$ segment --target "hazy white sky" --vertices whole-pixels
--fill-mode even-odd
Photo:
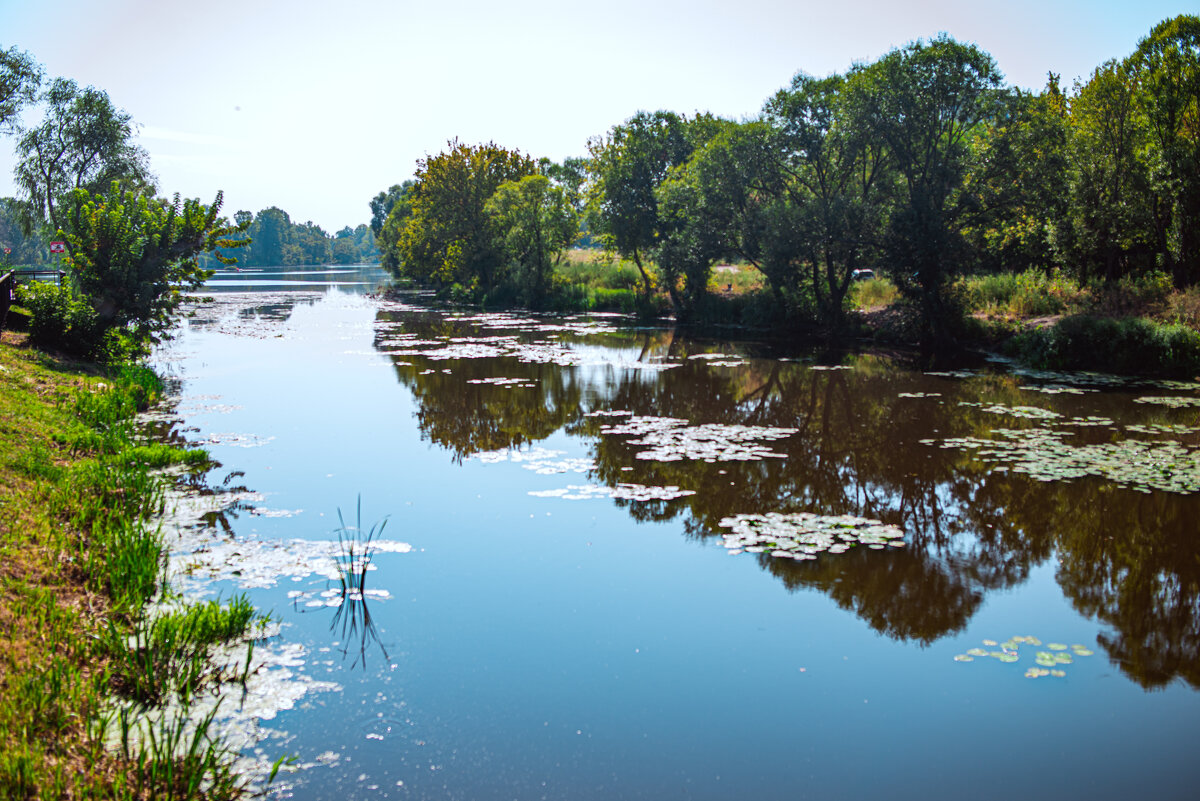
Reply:
[[[330,232],[369,220],[369,198],[412,175],[417,158],[439,152],[452,137],[473,144],[485,141],[555,159],[585,154],[587,141],[644,108],[748,118],[798,70],[821,76],[879,56],[896,46],[943,31],[990,52],[1011,84],[1038,89],[1052,70],[1068,85],[1108,59],[1125,57],[1155,23],[1181,13],[1196,13],[1192,2],[1157,0],[1051,0],[887,2],[883,0],[616,0],[586,3],[545,0],[414,2],[407,0],[204,0],[0,0],[0,47],[18,46],[43,63],[49,76],[64,76],[103,89],[142,126],[139,141],[148,150],[163,193],[211,200],[223,188],[226,214],[278,205],[299,222],[312,220]],[[12,195],[13,140],[0,140],[0,195]]]

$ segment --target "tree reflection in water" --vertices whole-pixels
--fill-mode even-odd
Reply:
[[[669,500],[613,500],[639,522],[681,518],[685,535],[698,541],[720,536],[719,520],[739,513],[798,512],[869,517],[902,527],[909,547],[879,554],[861,549],[802,563],[758,555],[759,564],[791,590],[817,589],[884,635],[925,645],[964,629],[988,593],[1022,584],[1036,565],[1058,558],[1057,580],[1074,607],[1111,628],[1098,638],[1114,663],[1147,689],[1179,677],[1200,688],[1200,560],[1196,553],[1200,498],[1159,493],[1143,495],[1094,478],[1050,483],[998,471],[967,452],[922,444],[922,438],[987,437],[996,427],[1028,428],[1038,421],[998,417],[978,404],[1029,405],[1030,396],[1016,375],[986,374],[964,379],[933,377],[907,367],[898,358],[863,354],[846,356],[844,370],[817,370],[808,364],[756,356],[749,346],[688,340],[662,329],[574,336],[554,332],[555,342],[610,354],[611,364],[562,365],[522,360],[518,351],[494,358],[444,359],[411,351],[395,359],[397,378],[416,397],[421,433],[459,460],[481,451],[528,446],[561,431],[581,439],[593,463],[589,479],[611,488],[623,483],[682,487],[696,494]],[[630,438],[600,433],[610,418],[586,415],[596,410],[685,419],[691,423],[795,428],[796,434],[770,444],[787,458],[752,461],[647,461]],[[377,344],[385,350],[394,331],[434,343],[480,336],[480,330],[430,311],[380,312]],[[1102,395],[1038,397],[1037,404],[1069,417],[1096,413],[1143,422],[1165,420],[1162,410],[1135,409],[1126,397]],[[738,366],[720,366],[689,355],[736,353]],[[620,360],[677,365],[665,370],[623,369]],[[524,328],[517,335],[522,342],[540,342],[551,336]],[[1076,437],[1113,438],[1112,431],[1078,431]],[[483,380],[521,379],[504,385]]]

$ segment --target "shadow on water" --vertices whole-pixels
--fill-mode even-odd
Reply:
[[[999,416],[994,407],[1026,408],[1034,401],[1069,423],[1100,412],[1141,423],[1167,420],[1162,411],[1135,407],[1117,393],[1033,395],[1022,376],[987,370],[918,372],[888,354],[845,354],[840,365],[814,365],[809,357],[763,358],[740,344],[688,340],[666,330],[627,330],[570,319],[533,319],[510,315],[456,316],[395,306],[377,315],[376,349],[391,356],[398,381],[412,393],[423,438],[447,450],[457,463],[486,451],[527,448],[560,431],[581,440],[589,455],[588,480],[610,489],[628,485],[684,488],[694,494],[666,499],[613,500],[638,522],[682,519],[686,536],[701,541],[721,538],[721,520],[742,513],[767,511],[861,516],[900,526],[908,546],[884,557],[864,550],[802,563],[760,554],[758,564],[792,590],[817,589],[889,638],[926,645],[963,630],[990,594],[1024,584],[1034,568],[1057,559],[1056,580],[1073,607],[1110,627],[1099,639],[1114,664],[1145,688],[1161,687],[1178,677],[1200,688],[1200,562],[1195,557],[1195,521],[1200,518],[1200,496],[1157,492],[1149,496],[1096,477],[1048,481],[996,470],[969,451],[930,444],[952,438],[992,436],[997,429],[1029,430],[1041,421]],[[611,435],[609,413],[634,418],[673,418],[692,426],[781,427],[795,432],[770,444],[775,458],[728,459],[646,456],[649,439]],[[1073,429],[1072,443],[1119,441],[1120,425]],[[1175,438],[1194,448],[1200,435],[1186,433]]]

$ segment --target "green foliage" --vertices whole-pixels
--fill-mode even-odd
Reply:
[[[491,143],[475,146],[463,145],[456,140],[449,142],[449,151],[418,161],[416,184],[410,191],[411,207],[401,225],[402,204],[394,206],[384,227],[381,246],[388,259],[393,258],[401,275],[439,286],[458,284],[466,288],[477,287],[485,294],[497,286],[505,264],[505,256],[485,206],[500,185],[535,174],[536,166],[532,159],[516,151],[510,151]],[[391,225],[392,218],[398,218],[395,226]]]
[[[17,163],[14,173],[15,183],[23,191],[28,227],[47,221],[53,231],[66,223],[59,209],[74,191],[103,192],[115,181],[128,188],[152,195],[154,186],[146,151],[133,142],[135,131],[131,115],[113,105],[106,92],[92,87],[81,88],[72,80],[57,77],[42,96],[46,114],[41,124],[24,132],[17,144]]]
[[[850,80],[865,106],[864,119],[872,134],[885,141],[903,187],[898,204],[893,208],[885,241],[885,261],[899,290],[920,305],[928,344],[947,345],[960,315],[948,287],[955,266],[964,260],[963,227],[970,200],[961,190],[976,155],[971,148],[971,132],[995,116],[1001,76],[991,57],[973,45],[962,44],[943,34],[928,42],[919,41],[890,52],[875,63],[852,70]]]
[[[1135,102],[1145,125],[1151,156],[1148,163],[1150,184],[1161,205],[1155,217],[1157,245],[1164,267],[1173,271],[1177,283],[1188,286],[1200,280],[1200,16],[1181,15],[1156,25],[1124,64],[1137,87]]]
[[[900,296],[894,284],[885,277],[875,277],[853,282],[849,295],[850,303],[853,308],[864,309],[892,305]]]
[[[1002,314],[1020,316],[1037,316],[1061,314],[1074,305],[1079,305],[1083,298],[1083,291],[1077,282],[1059,272],[1047,274],[1039,270],[1028,270],[1019,274],[1001,273],[963,278],[958,287],[964,298],[968,311],[990,314]]]
[[[28,53],[18,50],[15,46],[5,50],[0,50],[0,132],[9,132],[15,127],[15,119],[23,107],[33,103],[43,76],[43,69]]]
[[[968,196],[974,197],[978,205],[969,215],[964,234],[971,246],[979,268],[987,272],[1018,272],[1064,266],[1064,243],[1071,240],[1062,230],[1068,219],[1069,193],[1063,190],[1069,183],[1069,124],[1066,97],[1059,87],[1057,75],[1049,74],[1046,89],[1038,95],[1015,90],[1002,96],[997,117],[991,125],[980,126],[973,134],[977,156],[966,178]]]
[[[551,185],[549,179],[541,175],[528,175],[516,181],[509,181],[498,186],[484,208],[498,237],[500,250],[507,262],[508,272],[499,279],[512,284],[516,287],[523,302],[535,308],[542,307],[554,269],[562,260],[564,251],[578,235],[578,215],[563,189]]]
[[[654,246],[660,231],[658,200],[655,193],[672,168],[683,164],[697,146],[709,139],[720,122],[703,114],[691,121],[667,110],[651,113],[639,112],[624,123],[613,127],[606,136],[589,141],[590,160],[588,166],[591,183],[589,199],[589,228],[618,253],[634,262],[642,276],[644,294],[648,299],[654,288],[643,258]]]
[[[72,283],[90,304],[96,315],[96,328],[91,332],[93,344],[111,330],[127,336],[135,346],[144,346],[172,323],[172,315],[186,292],[200,287],[211,273],[199,266],[198,255],[219,248],[236,248],[245,242],[233,238],[245,230],[220,218],[221,192],[210,207],[191,199],[181,201],[178,195],[170,202],[122,189],[115,181],[104,195],[92,195],[80,189],[72,194],[66,218],[66,237],[69,248],[65,263]]]
[[[38,346],[61,350],[84,357],[95,357],[102,346],[100,327],[96,312],[88,302],[69,287],[34,281],[19,285],[17,291],[18,302],[30,312],[30,336]]]
[[[1181,325],[1164,325],[1141,318],[1118,319],[1078,315],[1062,319],[1056,326],[1034,330],[1018,336],[1010,345],[1011,352],[1033,365],[1052,369],[1093,370],[1125,374],[1183,378],[1192,378],[1200,374],[1200,332]]]

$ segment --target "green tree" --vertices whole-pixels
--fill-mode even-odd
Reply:
[[[471,147],[453,140],[446,152],[418,161],[415,186],[411,191],[411,211],[399,230],[395,246],[395,259],[401,274],[438,285],[447,286],[456,283],[464,287],[474,287],[486,293],[495,287],[504,258],[484,207],[500,185],[536,173],[536,162],[517,151],[510,151],[491,143]],[[383,248],[386,255],[389,244],[385,242]],[[390,234],[386,223],[383,230]]]
[[[1151,198],[1145,120],[1137,109],[1135,83],[1126,67],[1112,59],[1096,69],[1087,84],[1078,86],[1070,102],[1070,234],[1071,260],[1081,279],[1100,278],[1109,281],[1154,268],[1156,217]]]
[[[1066,266],[1064,258],[1072,237],[1063,227],[1069,216],[1069,193],[1064,191],[1069,182],[1069,126],[1066,97],[1058,85],[1058,76],[1050,73],[1046,88],[1039,94],[1016,91],[1007,96],[994,126],[982,126],[975,139],[978,156],[967,179],[967,193],[977,199],[978,206],[965,233],[984,272],[1022,272],[1033,268],[1048,269]]]
[[[15,47],[11,47],[7,50],[0,50],[0,132],[11,133],[15,128],[15,119],[23,107],[34,103],[43,75],[42,67],[27,53],[19,50]]]
[[[832,333],[843,328],[845,299],[855,270],[871,267],[879,255],[879,242],[892,195],[891,153],[885,138],[872,136],[869,124],[870,98],[862,94],[861,83],[850,84],[839,74],[820,79],[801,74],[766,103],[763,115],[777,129],[783,176],[775,191],[779,199],[795,206],[799,216],[794,230],[799,233],[799,258],[807,268],[818,313]]]
[[[1155,215],[1157,247],[1166,268],[1173,271],[1179,285],[1190,285],[1200,280],[1200,16],[1181,15],[1158,24],[1139,44],[1135,52],[1126,62],[1126,68],[1137,85],[1135,101],[1145,121],[1152,150],[1149,160],[1150,175],[1160,212]]]
[[[510,266],[509,278],[525,301],[536,308],[542,304],[554,270],[561,262],[563,252],[578,236],[578,215],[563,188],[552,185],[545,175],[528,175],[516,181],[505,182],[498,187],[486,204],[485,209],[501,242],[501,246]]]
[[[972,45],[962,44],[943,34],[928,42],[921,40],[892,51],[874,63],[852,69],[847,80],[863,100],[870,134],[885,142],[901,181],[901,193],[890,217],[885,244],[886,260],[898,288],[920,306],[926,341],[943,346],[952,342],[952,326],[958,313],[949,291],[949,280],[955,267],[969,256],[961,233],[972,205],[961,188],[975,156],[970,146],[974,131],[995,117],[1001,76],[991,56]]]
[[[171,318],[186,292],[200,287],[211,273],[199,267],[198,255],[213,251],[222,262],[233,261],[215,250],[239,248],[244,230],[219,217],[222,200],[221,192],[210,207],[191,199],[181,201],[177,194],[171,202],[124,189],[114,180],[106,194],[93,194],[81,189],[70,194],[64,216],[68,254],[64,261],[71,283],[94,309],[100,332],[116,331],[130,339],[135,346],[143,346],[171,324]]]
[[[414,180],[406,180],[401,184],[393,185],[385,192],[379,192],[369,203],[371,214],[370,227],[376,237],[380,236],[383,227],[396,204],[404,202],[415,184]]]
[[[256,266],[279,266],[285,264],[285,247],[290,244],[292,224],[288,213],[279,208],[273,206],[258,212],[249,230],[253,242],[247,263]]]
[[[375,241],[381,255],[381,265],[394,275],[401,275],[401,269],[399,245],[401,235],[412,212],[413,189],[416,185],[414,181],[406,181],[402,184],[391,187],[387,193],[381,193],[371,202],[372,214],[371,228],[374,232]],[[376,229],[377,213],[383,215],[381,226]]]
[[[642,277],[644,294],[648,299],[654,288],[643,257],[654,245],[659,232],[658,204],[655,191],[667,176],[669,170],[684,163],[694,148],[686,132],[686,119],[672,112],[658,111],[653,113],[639,112],[624,123],[613,127],[606,136],[589,141],[591,182],[590,229],[601,236],[607,244],[623,256],[633,260]]]
[[[91,87],[81,88],[72,80],[56,78],[41,98],[48,108],[43,122],[20,136],[16,150],[18,160],[14,173],[16,184],[24,192],[29,226],[47,221],[53,230],[63,225],[57,206],[74,190],[83,189],[91,193],[104,192],[114,179],[128,188],[152,194],[154,180],[149,171],[147,152],[132,141],[135,131],[131,115],[115,107],[104,91]]]

